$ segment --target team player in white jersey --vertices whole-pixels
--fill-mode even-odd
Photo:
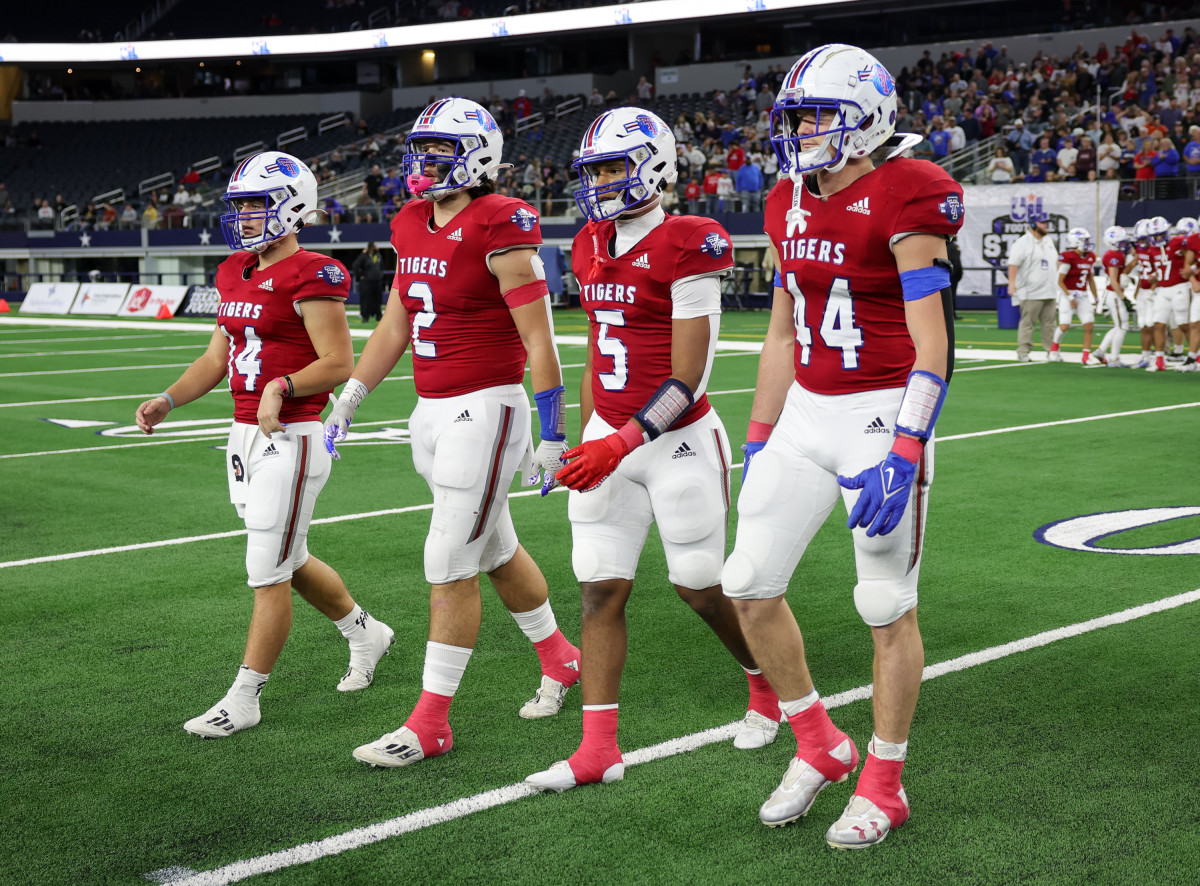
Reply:
[[[540,688],[518,713],[529,720],[558,714],[566,691],[579,680],[579,651],[558,629],[542,572],[518,541],[508,507],[508,488],[531,448],[530,409],[522,383],[528,361],[541,424],[541,438],[534,459],[544,477],[543,494],[551,489],[565,444],[561,372],[551,326],[547,285],[537,251],[542,241],[537,214],[523,201],[493,193],[504,139],[486,109],[463,98],[436,101],[421,114],[408,139],[404,162],[409,190],[424,199],[407,202],[390,222],[398,266],[386,312],[369,340],[325,427],[329,449],[344,437],[358,405],[388,374],[411,344],[418,403],[409,422],[414,466],[429,485],[434,505],[424,551],[425,574],[430,586],[430,622],[420,698],[404,725],[353,751],[354,758],[374,766],[396,768],[449,752],[454,744],[448,713],[470,658],[481,626],[480,572],[487,574],[502,601],[537,652],[542,672]]]
[[[1114,325],[1104,336],[1099,346],[1092,354],[1093,360],[1085,364],[1090,367],[1107,366],[1115,368],[1126,368],[1120,359],[1120,352],[1129,328],[1129,310],[1126,302],[1124,278],[1136,267],[1137,259],[1130,252],[1130,242],[1127,230],[1120,226],[1110,226],[1103,234],[1104,251],[1101,261],[1106,277],[1106,284],[1099,294],[1100,304],[1108,309]]]
[[[622,779],[625,765],[617,743],[618,694],[627,645],[625,610],[651,523],[657,523],[674,591],[707,622],[748,675],[751,703],[733,743],[740,748],[762,747],[775,739],[780,719],[778,700],[748,651],[734,608],[720,587],[729,505],[730,448],[723,425],[705,395],[719,329],[721,279],[729,274],[734,259],[728,233],[710,218],[666,215],[660,204],[662,192],[673,186],[677,175],[675,138],[664,120],[640,108],[622,108],[602,113],[584,134],[576,166],[582,183],[576,198],[589,223],[575,238],[572,260],[590,322],[590,344],[581,389],[583,443],[563,456],[571,461],[557,476],[569,488],[574,570],[582,591],[583,740],[571,758],[525,779],[539,789],[561,791],[584,784]]]
[[[237,253],[221,264],[215,281],[220,294],[217,325],[207,349],[164,393],[141,404],[136,411],[137,426],[149,435],[173,408],[200,398],[227,377],[236,408],[226,458],[230,497],[247,528],[246,566],[255,601],[242,664],[229,691],[209,711],[184,723],[186,731],[207,738],[222,738],[260,723],[259,697],[289,634],[292,618],[292,589],[337,625],[350,644],[350,667],[336,689],[343,691],[361,690],[371,683],[377,663],[394,641],[392,629],[370,617],[350,596],[338,573],[308,552],[306,540],[315,502],[330,473],[330,459],[321,444],[320,413],[332,389],[347,379],[354,361],[344,306],[350,279],[340,262],[299,248],[296,234],[318,211],[316,178],[299,159],[280,152],[265,152],[244,160],[231,177],[224,199],[229,211],[221,220],[226,241]]]
[[[797,741],[797,754],[758,816],[768,826],[784,825],[806,815],[821,790],[853,773],[861,759],[855,741],[835,726],[823,706],[806,664],[801,631],[784,595],[803,551],[842,497],[849,514],[858,578],[852,598],[874,641],[874,733],[866,747],[866,763],[843,813],[824,834],[830,848],[851,849],[874,845],[909,817],[909,803],[900,781],[925,658],[915,610],[928,494],[933,478],[933,431],[946,393],[953,351],[946,238],[959,230],[964,216],[961,188],[939,166],[899,156],[917,137],[893,137],[898,104],[893,78],[875,58],[857,47],[835,44],[812,49],[787,74],[772,109],[772,141],[786,175],[768,196],[764,222],[781,276],[758,369],[735,547],[722,572],[723,590],[734,599],[752,653],[779,697]]]

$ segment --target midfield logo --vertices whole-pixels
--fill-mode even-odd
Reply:
[[[672,460],[688,457],[694,457],[698,454],[691,449],[687,442],[683,442],[675,451],[672,456]]]
[[[261,283],[260,283],[258,288],[264,290],[273,292],[273,278],[269,278]]]
[[[864,431],[864,434],[891,433],[891,429],[883,423],[880,417],[876,417],[868,426]]]
[[[848,211],[859,213],[865,215],[870,215],[869,202],[869,197],[865,197],[846,207]]]
[[[447,235],[447,239],[452,241],[463,242],[462,229],[460,228]]]
[[[632,266],[637,268],[650,269],[650,264],[648,258],[648,253],[644,253],[632,262]]]
[[[461,422],[468,422],[472,421],[472,420],[469,414],[469,410],[464,410],[454,421],[454,423]]]

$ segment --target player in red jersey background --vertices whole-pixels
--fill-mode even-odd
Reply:
[[[267,151],[243,161],[232,176],[224,199],[230,211],[220,219],[229,248],[240,250],[220,265],[215,282],[220,294],[217,325],[207,350],[162,394],[139,405],[135,421],[147,435],[175,408],[201,397],[227,377],[236,408],[226,458],[231,499],[246,524],[248,584],[255,589],[254,606],[243,662],[229,693],[204,714],[185,723],[187,731],[209,738],[222,738],[260,723],[259,695],[285,643],[292,622],[292,588],[336,624],[350,644],[350,667],[337,688],[343,692],[365,688],[372,680],[376,664],[394,641],[392,630],[356,605],[336,571],[308,553],[306,540],[315,502],[330,473],[330,459],[322,444],[320,412],[333,388],[347,379],[354,361],[344,306],[350,279],[339,261],[299,248],[296,235],[317,208],[317,182],[307,167],[292,155]]]
[[[729,507],[730,448],[724,427],[705,394],[718,335],[721,304],[720,282],[734,265],[729,234],[709,218],[667,215],[659,203],[677,177],[675,137],[659,117],[636,107],[602,113],[585,132],[576,164],[582,184],[576,199],[589,222],[573,240],[572,261],[589,321],[589,350],[581,387],[582,444],[564,455],[570,462],[557,476],[571,490],[569,504],[573,541],[572,563],[582,591],[583,741],[571,758],[525,779],[540,789],[561,791],[583,784],[622,779],[625,765],[617,743],[618,695],[627,646],[625,611],[650,525],[657,522],[674,591],[709,625],[747,673],[752,698],[734,743],[739,748],[761,747],[774,740],[780,720],[777,700],[748,650],[733,606],[719,588]]]
[[[1101,304],[1106,305],[1115,325],[1106,333],[1099,346],[1093,353],[1094,360],[1088,366],[1107,366],[1115,368],[1127,368],[1119,357],[1129,326],[1129,311],[1126,301],[1122,277],[1130,273],[1136,265],[1136,257],[1130,255],[1130,242],[1127,230],[1120,226],[1110,226],[1103,234],[1105,250],[1100,260],[1106,276],[1106,285],[1099,296]]]
[[[433,510],[423,556],[432,610],[420,699],[403,726],[353,751],[357,760],[392,769],[448,752],[454,743],[448,713],[482,625],[479,572],[487,573],[504,604],[537,651],[542,671],[540,688],[518,713],[527,720],[558,714],[567,689],[579,680],[579,651],[558,629],[543,574],[516,538],[506,493],[530,448],[530,409],[522,381],[528,360],[542,433],[534,460],[548,493],[565,447],[561,370],[552,334],[547,287],[537,251],[542,242],[538,216],[524,201],[494,194],[494,180],[501,163],[502,135],[491,115],[475,102],[455,97],[436,102],[423,111],[409,137],[404,162],[409,190],[423,198],[406,203],[390,222],[398,266],[387,307],[325,426],[329,451],[344,435],[358,405],[388,374],[411,344],[418,402],[409,423],[414,465],[433,493]]]
[[[1059,326],[1054,333],[1051,355],[1061,361],[1060,344],[1063,336],[1071,327],[1072,316],[1077,315],[1083,328],[1084,336],[1082,354],[1082,365],[1088,365],[1091,351],[1095,313],[1093,302],[1088,299],[1089,288],[1094,299],[1098,299],[1092,271],[1096,259],[1090,233],[1081,226],[1069,230],[1063,239],[1058,268],[1057,284],[1059,289],[1058,304]]]
[[[806,815],[821,790],[850,776],[860,762],[857,745],[830,720],[808,671],[800,628],[783,595],[806,547],[841,498],[848,511],[859,581],[852,591],[858,614],[870,628],[874,644],[874,731],[855,792],[824,838],[832,848],[859,848],[877,843],[907,819],[910,808],[900,779],[923,669],[923,646],[915,614],[928,493],[933,477],[933,432],[947,388],[953,352],[946,238],[960,229],[964,213],[961,187],[936,164],[899,157],[918,137],[893,138],[897,109],[895,81],[875,57],[856,47],[836,43],[812,50],[798,61],[783,81],[772,112],[772,141],[786,174],[768,196],[764,221],[780,275],[760,363],[752,410],[735,548],[725,564],[721,583],[736,605],[749,647],[776,692],[797,740],[797,752],[779,786],[759,810],[760,821],[775,828]],[[882,147],[885,160],[877,167],[871,155]]]

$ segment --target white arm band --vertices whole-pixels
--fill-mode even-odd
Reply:
[[[720,280],[724,272],[719,275],[707,274],[682,278],[673,282],[671,286],[672,312],[672,319],[687,319],[721,313],[721,301]]]

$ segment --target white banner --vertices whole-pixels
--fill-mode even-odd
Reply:
[[[109,315],[116,315],[127,294],[129,287],[129,283],[86,283],[81,286],[79,294],[70,310],[70,314]]]
[[[964,269],[997,267],[996,284],[1007,285],[1007,250],[1028,228],[1026,219],[1029,209],[1038,209],[1047,214],[1050,236],[1056,241],[1072,227],[1085,227],[1092,235],[1099,255],[1103,230],[1115,224],[1119,181],[1104,181],[1097,183],[1019,183],[996,185],[964,186],[965,220],[958,237]],[[958,294],[992,294],[992,272],[983,270],[965,270]]]
[[[20,313],[68,314],[79,288],[79,283],[33,283],[27,293],[21,305]]]
[[[124,317],[132,316],[155,318],[164,305],[168,308],[173,317],[177,312],[189,287],[181,285],[146,285],[134,284],[117,313]]]

